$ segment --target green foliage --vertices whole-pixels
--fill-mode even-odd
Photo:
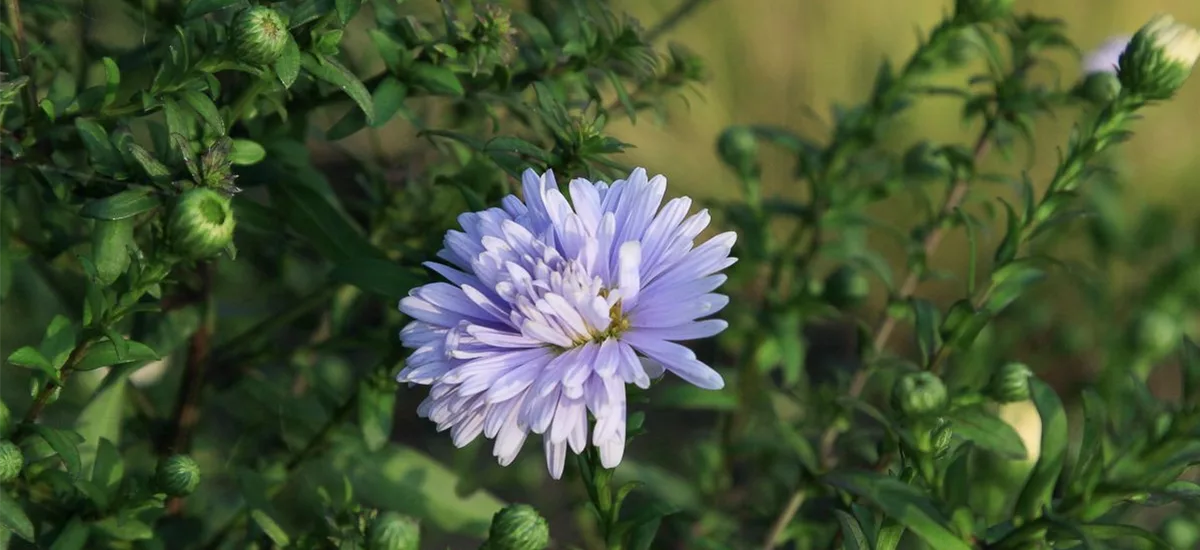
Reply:
[[[1199,50],[1193,30],[1161,17],[1138,34],[1117,75],[1091,74],[1066,87],[1046,75],[1051,55],[1071,49],[1063,22],[1014,12],[1008,0],[958,0],[909,56],[882,62],[862,105],[835,107],[821,139],[772,125],[738,124],[717,137],[712,150],[741,182],[740,198],[710,204],[716,224],[739,232],[726,333],[693,349],[728,381],[721,392],[672,383],[630,393],[629,452],[618,469],[605,469],[591,446],[558,484],[547,481],[532,451],[505,470],[482,458],[479,444],[452,450],[413,417],[416,401],[393,382],[404,358],[396,334],[404,322],[394,303],[434,276],[424,269],[460,213],[494,207],[526,169],[608,181],[629,173],[621,154],[631,147],[608,129],[612,120],[665,120],[671,104],[707,78],[703,62],[677,43],[660,48],[655,39],[704,3],[688,0],[650,31],[602,2],[536,0],[521,8],[475,2],[375,0],[8,2],[0,44],[0,178],[0,292],[5,328],[0,421],[0,548],[289,548],[404,549],[462,544],[487,548],[844,548],[857,550],[1190,547],[1200,540],[1200,487],[1191,481],[1200,441],[1200,260],[1194,228],[1158,209],[1131,214],[1110,157],[1143,111],[1182,87]],[[973,143],[939,143],[897,130],[915,104],[935,98],[961,100],[963,124],[979,131]],[[1080,117],[1051,174],[1039,176],[989,158],[1035,151],[1034,127],[1049,115]],[[766,196],[764,161],[791,161],[797,200]],[[938,246],[956,232],[969,244],[960,274],[935,270]],[[1169,400],[1150,392],[1151,374],[1178,367],[1180,396]],[[1052,375],[1080,362],[1098,367],[1082,388],[1061,384]],[[916,203],[916,226],[898,227],[882,212]],[[923,282],[952,280],[950,294],[925,293]],[[1055,308],[1063,299],[1082,303],[1077,319]],[[1171,505],[1160,527],[1142,509]],[[1131,284],[1114,276],[1131,267],[1139,274]],[[882,243],[901,245],[894,263]]]

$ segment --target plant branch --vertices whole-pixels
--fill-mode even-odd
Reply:
[[[965,201],[970,184],[970,178],[961,178],[954,182],[947,194],[931,231],[927,233],[922,242],[922,249],[927,259],[934,253],[944,238],[946,230],[941,221],[952,215]],[[793,495],[774,523],[763,546],[767,550],[775,548],[776,542],[798,511],[805,497],[805,489],[799,489]],[[843,429],[835,423],[822,433],[819,444],[821,466],[827,470],[836,466],[835,444]],[[884,313],[884,317],[878,324],[872,339],[872,354],[877,355],[882,352],[897,324],[897,319]],[[995,125],[990,118],[976,140],[973,150],[974,161],[977,165],[989,152]],[[896,297],[902,300],[909,298],[915,293],[921,277],[921,269],[913,269],[908,274],[898,290]],[[863,392],[871,371],[865,364],[853,377],[848,392],[850,397],[856,398]]]
[[[25,34],[19,0],[5,0],[6,6],[6,14],[12,29],[13,34],[14,56],[19,68],[23,75],[29,78],[23,90],[24,112],[26,123],[33,117],[37,107],[37,98],[35,84],[31,69],[28,63],[25,45]]]
[[[64,385],[70,374],[83,358],[90,347],[95,343],[95,339],[89,338],[83,341],[73,349],[60,372],[59,382],[51,380],[45,384],[38,393],[23,419],[23,424],[28,425],[35,423],[43,410],[49,403],[56,390]]]
[[[201,397],[203,388],[206,365],[208,361],[215,315],[211,296],[214,272],[213,263],[206,262],[197,267],[201,283],[199,293],[206,303],[203,322],[190,338],[187,358],[173,413],[170,431],[160,442],[159,453],[163,455],[189,452],[193,433],[199,418]]]
[[[680,4],[669,13],[654,26],[645,33],[644,38],[647,43],[652,43],[663,35],[672,30],[688,17],[708,2],[708,0],[683,0]]]

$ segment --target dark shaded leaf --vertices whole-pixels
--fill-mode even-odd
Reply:
[[[127,352],[124,357],[120,357],[115,345],[106,340],[91,347],[82,360],[76,365],[75,370],[86,371],[119,364],[140,361],[151,361],[160,359],[159,355],[154,350],[142,343],[126,339]]]
[[[954,434],[974,443],[977,446],[992,451],[1005,458],[1013,460],[1024,460],[1029,454],[1020,436],[1010,425],[989,412],[981,406],[973,406],[957,410],[950,414]]]
[[[82,442],[82,438],[73,432],[49,427],[41,424],[34,424],[29,427],[32,432],[41,437],[60,458],[66,468],[67,472],[73,479],[78,478],[82,467],[77,445]]]
[[[334,85],[346,93],[359,107],[366,117],[368,124],[372,123],[374,119],[374,107],[371,96],[360,80],[348,69],[336,60],[321,54],[302,54],[301,63],[304,69],[317,78]]]
[[[827,483],[860,497],[864,498],[878,506],[886,516],[892,518],[925,540],[932,547],[941,550],[971,550],[971,546],[956,536],[948,527],[948,523],[927,496],[919,490],[892,477],[874,472],[861,471],[855,472],[845,471],[828,474],[822,479]]]
[[[0,489],[0,525],[22,539],[32,543],[36,535],[33,524],[22,509],[20,503],[9,495],[7,491]]]
[[[1014,512],[1019,517],[1028,519],[1041,516],[1044,509],[1050,505],[1055,486],[1064,466],[1069,438],[1067,432],[1067,418],[1060,399],[1050,386],[1037,379],[1030,379],[1031,394],[1042,421],[1041,447],[1039,458],[1018,499]]]
[[[329,276],[336,280],[353,285],[363,290],[375,293],[388,298],[397,299],[407,296],[409,290],[425,281],[418,272],[404,268],[390,260],[364,257],[360,257],[339,261]]]

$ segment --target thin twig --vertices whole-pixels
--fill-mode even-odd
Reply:
[[[40,390],[23,419],[23,425],[30,425],[36,422],[42,411],[48,404],[55,391],[65,383],[69,375],[83,358],[90,347],[94,343],[94,339],[89,338],[77,345],[72,351],[60,372],[59,382],[50,380]]]
[[[176,453],[187,453],[190,449],[195,427],[199,421],[206,366],[208,361],[213,328],[214,313],[211,298],[212,282],[214,269],[211,263],[206,262],[199,265],[198,272],[201,281],[199,293],[207,303],[204,314],[204,320],[191,337],[185,366],[175,404],[170,430],[160,441],[159,454],[163,456]],[[182,512],[183,499],[173,498],[168,504],[168,514],[178,514]]]
[[[13,33],[14,56],[20,70],[29,79],[23,90],[24,114],[27,123],[36,111],[37,98],[34,78],[27,57],[27,52],[25,46],[25,34],[19,0],[6,0],[6,11]]]
[[[652,28],[647,31],[644,36],[647,43],[652,43],[664,34],[672,30],[695,11],[708,2],[708,0],[685,0],[662,19]]]

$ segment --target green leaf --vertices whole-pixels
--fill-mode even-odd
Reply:
[[[115,101],[120,82],[120,71],[115,61],[108,57],[103,57],[102,62],[104,66],[105,76],[105,92],[103,102],[103,106],[107,107]]]
[[[34,526],[21,507],[20,503],[9,495],[7,490],[0,489],[0,526],[10,531],[17,536],[33,544],[36,535]]]
[[[192,0],[187,3],[183,14],[185,19],[190,19],[202,16],[216,11],[223,10],[233,7],[245,5],[245,0]]]
[[[1125,548],[1141,549],[1146,548],[1166,550],[1173,550],[1172,546],[1164,540],[1156,535],[1139,527],[1131,525],[1105,524],[1080,525],[1080,530],[1089,537],[1101,540],[1107,540],[1120,539],[1133,544],[1131,547],[1121,546]]]
[[[630,550],[649,550],[652,546],[662,522],[662,517],[657,517],[638,524],[632,527],[626,539],[626,544],[622,547]]]
[[[915,334],[923,365],[928,365],[941,342],[940,335],[938,329],[940,321],[940,312],[932,302],[923,299],[915,298],[910,300],[915,316]]]
[[[350,108],[326,133],[326,139],[330,141],[338,141],[356,133],[367,126],[366,116],[359,108]]]
[[[160,205],[160,200],[150,189],[130,189],[105,198],[93,200],[84,205],[80,212],[82,217],[100,220],[120,220],[150,211]]]
[[[537,145],[516,137],[503,136],[489,140],[484,146],[484,151],[489,153],[494,152],[514,153],[535,159],[544,162],[549,162],[552,158],[551,154],[545,149]]]
[[[854,517],[844,511],[835,509],[834,511],[841,529],[844,550],[873,550],[862,528]]]
[[[1008,460],[1022,460],[1028,458],[1028,452],[1020,436],[1010,425],[989,412],[981,406],[971,406],[954,411],[949,417],[952,422],[952,429],[954,434],[974,443],[979,447],[989,450]]]
[[[55,539],[54,543],[50,546],[50,550],[84,550],[90,534],[90,527],[77,516],[73,516]]]
[[[273,207],[286,219],[290,227],[308,239],[324,256],[337,262],[344,262],[353,259],[374,258],[383,259],[383,254],[369,242],[331,205],[330,200],[311,188],[288,181],[273,181],[268,184]]]
[[[229,157],[229,161],[234,165],[239,165],[244,166],[253,165],[263,160],[266,155],[265,149],[257,143],[251,140],[238,138],[232,140],[232,145]]]
[[[76,118],[75,125],[94,166],[99,172],[109,174],[116,174],[120,169],[123,163],[121,157],[110,142],[107,131],[99,124],[94,121],[84,118]]]
[[[141,361],[152,361],[160,359],[159,355],[151,348],[139,342],[127,340],[128,351],[125,357],[119,357],[115,346],[106,340],[90,348],[75,370],[86,371],[119,364]]]
[[[411,67],[409,74],[412,83],[436,95],[442,95],[459,98],[465,96],[465,91],[459,79],[450,69],[423,63],[419,63]]]
[[[29,369],[38,370],[46,374],[53,380],[58,380],[58,374],[56,369],[46,357],[37,349],[29,346],[25,346],[15,351],[7,358],[7,362],[13,365]]]
[[[116,281],[128,268],[131,262],[130,247],[134,246],[133,234],[134,220],[128,217],[117,220],[96,220],[91,236],[92,244],[92,260],[96,269],[98,282],[104,285],[109,285]]]
[[[285,88],[290,88],[298,77],[301,66],[301,53],[298,45],[293,37],[289,33],[285,46],[280,57],[274,62],[274,69],[275,73]]]
[[[360,257],[339,261],[329,276],[333,279],[353,285],[365,291],[371,292],[387,298],[397,299],[405,297],[412,288],[422,283],[424,278],[414,271],[406,269],[390,260],[365,257]]]
[[[250,511],[251,520],[278,546],[286,546],[290,544],[290,538],[274,518],[277,514],[271,504],[267,483],[261,474],[245,469],[240,469],[237,474],[238,484],[246,504]]]
[[[93,523],[94,528],[111,538],[123,541],[150,540],[154,538],[154,531],[152,527],[131,514],[121,514],[121,515],[105,518]]]
[[[132,157],[136,160],[150,178],[157,183],[165,183],[171,177],[171,171],[159,161],[148,151],[135,143],[130,142],[127,146],[128,151]]]
[[[408,91],[404,84],[392,76],[387,76],[377,85],[373,93],[373,98],[375,113],[375,119],[371,127],[378,128],[382,127],[389,121],[403,108]]]
[[[1006,201],[1002,201],[1007,213],[1007,229],[1004,239],[998,247],[994,255],[994,261],[996,266],[1003,266],[1014,259],[1020,245],[1022,225],[1020,220],[1013,207]]]
[[[82,439],[78,434],[66,430],[56,429],[40,424],[34,424],[29,427],[36,435],[40,436],[61,459],[69,474],[73,479],[78,478],[82,467],[81,460],[78,450],[78,445]]]
[[[448,488],[455,487],[456,479],[454,472],[422,452],[392,442],[377,452],[368,452],[356,435],[353,439],[344,439],[330,450],[321,483],[339,485],[344,475],[353,483],[355,501],[404,514],[422,517],[427,522],[441,531],[481,537],[485,537],[493,516],[504,504],[485,490],[479,490],[463,498]]]
[[[956,536],[948,527],[948,523],[925,494],[916,488],[887,475],[865,471],[845,471],[828,474],[824,478],[825,482],[874,503],[887,516],[895,520],[922,538],[932,547],[941,550],[971,550],[971,546]]]
[[[360,80],[348,69],[332,58],[321,54],[307,54],[302,54],[301,61],[303,68],[317,78],[334,85],[345,92],[351,99],[355,101],[366,116],[368,124],[373,123],[374,117],[374,108],[370,94]]]
[[[226,133],[226,127],[224,122],[217,107],[211,98],[207,95],[198,91],[185,89],[180,92],[183,101],[188,104],[217,135],[224,136]]]
[[[106,442],[116,443],[120,441],[121,429],[124,418],[125,395],[127,385],[123,383],[111,385],[95,393],[76,419],[75,430],[84,440],[79,449],[83,468],[93,467],[100,446]]]
[[[69,319],[62,315],[56,315],[48,325],[39,348],[43,356],[49,359],[55,370],[62,368],[71,353],[75,349],[77,335],[74,325]],[[85,261],[83,265],[89,265]]]
[[[395,411],[396,394],[393,387],[382,388],[374,387],[371,381],[362,381],[358,401],[358,415],[360,430],[368,450],[374,452],[384,447],[390,439]]]
[[[119,450],[107,437],[100,436],[96,449],[92,469],[91,482],[97,487],[106,493],[110,498],[116,495],[124,475],[124,462]]]
[[[1039,458],[1017,501],[1014,512],[1017,517],[1028,519],[1039,517],[1050,504],[1056,484],[1064,466],[1069,438],[1067,432],[1067,420],[1061,401],[1052,388],[1040,380],[1030,379],[1031,394],[1042,422],[1041,446]]]
[[[606,71],[606,75],[609,79],[620,102],[631,122],[636,123],[637,113],[632,100],[625,88],[624,84],[621,80],[620,76],[614,71]]]
[[[336,11],[340,20],[343,25],[347,24],[359,10],[361,6],[361,0],[335,0],[335,5]]]
[[[163,110],[167,125],[168,133],[172,135],[173,142],[178,146],[182,137],[182,143],[186,144],[188,139],[193,135],[193,117],[182,109],[176,101],[169,97],[163,99]],[[179,151],[185,155],[190,154],[190,149]]]

